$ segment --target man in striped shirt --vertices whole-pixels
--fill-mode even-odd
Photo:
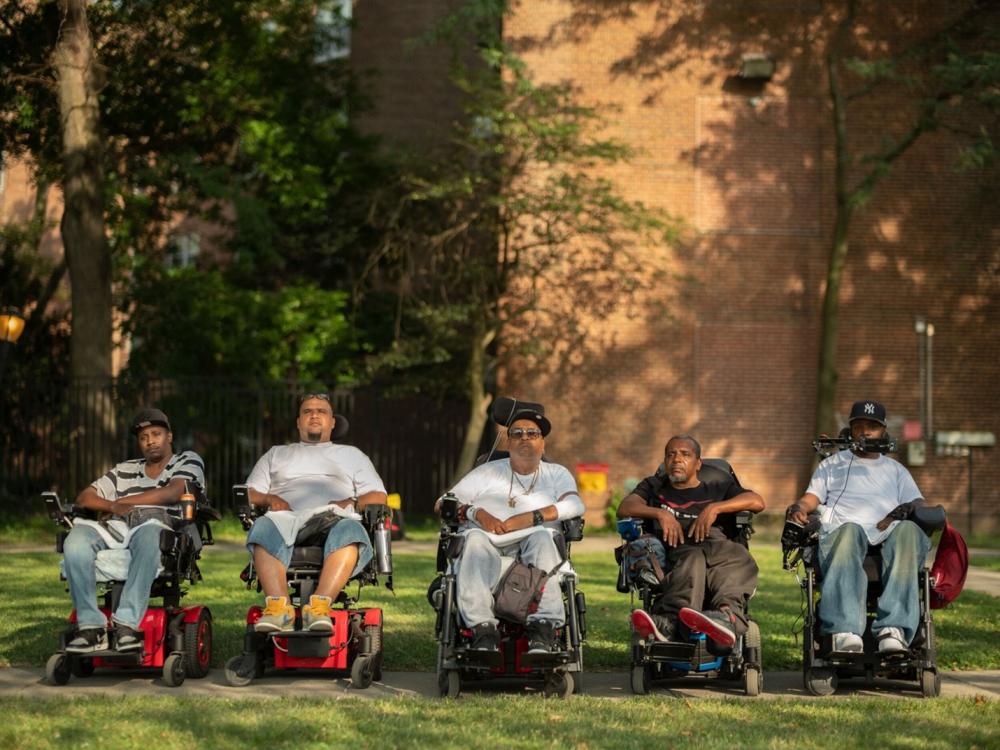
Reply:
[[[177,503],[189,483],[192,491],[204,489],[204,463],[198,455],[190,451],[173,454],[171,428],[166,415],[158,409],[147,408],[139,411],[133,419],[131,428],[144,458],[121,462],[83,490],[76,499],[76,505],[128,524],[113,523],[111,534],[107,527],[78,520],[64,542],[65,573],[77,616],[78,632],[65,648],[70,653],[87,653],[109,649],[107,621],[97,602],[95,561],[99,551],[117,546],[126,546],[131,554],[128,573],[119,603],[111,618],[115,633],[115,646],[119,651],[142,650],[144,641],[140,626],[147,608],[151,588],[160,564],[160,535],[163,525],[155,520],[143,520],[135,510],[139,506],[168,506]]]

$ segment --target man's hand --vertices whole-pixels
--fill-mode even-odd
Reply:
[[[666,510],[661,510],[658,520],[663,531],[663,541],[667,543],[670,547],[675,547],[683,543],[683,529],[673,514]]]
[[[501,523],[502,533],[508,533],[530,527],[534,525],[534,521],[533,514],[529,512],[517,514],[508,518]]]
[[[486,511],[482,508],[477,508],[474,519],[475,523],[488,533],[499,534],[506,533],[504,523]]]
[[[126,516],[135,506],[120,500],[116,501],[111,501],[109,505],[108,512],[116,516]]]
[[[808,515],[804,509],[797,503],[794,503],[786,509],[786,520],[790,520],[800,525],[805,526],[808,521]]]
[[[914,507],[914,502],[901,503],[882,519],[877,525],[878,531],[884,531],[893,522],[907,519],[912,514]]]
[[[276,495],[267,495],[267,506],[268,510],[279,511],[290,510],[290,505],[280,497]]]
[[[692,538],[697,544],[703,541],[709,534],[710,530],[718,516],[718,512],[712,504],[709,504],[701,511],[689,529],[688,536]]]

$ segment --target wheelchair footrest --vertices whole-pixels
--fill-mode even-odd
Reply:
[[[540,669],[547,669],[566,664],[573,661],[573,655],[569,652],[543,652],[531,653],[525,652],[520,657],[520,664],[525,667]]]
[[[647,656],[655,660],[674,661],[689,661],[694,657],[696,649],[695,644],[689,643],[666,641],[668,642],[655,642],[649,645],[647,649]]]
[[[499,651],[492,651],[465,649],[460,649],[455,651],[455,659],[457,663],[463,665],[487,668],[499,668],[503,666],[503,654]]]

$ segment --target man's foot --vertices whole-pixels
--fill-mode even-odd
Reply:
[[[878,647],[879,654],[899,653],[903,653],[908,651],[901,628],[887,627],[879,630],[876,636]]]
[[[488,622],[484,622],[472,627],[473,635],[469,648],[476,651],[490,651],[494,652],[499,651],[499,637],[496,626],[492,623]]]
[[[144,649],[144,636],[143,632],[121,624],[115,624],[115,648],[119,651],[132,651]]]
[[[528,640],[528,653],[551,653],[558,650],[556,642],[555,632],[556,628],[554,624],[546,620],[540,619],[528,622],[526,626],[526,633]]]
[[[840,654],[863,653],[863,641],[860,635],[853,633],[846,632],[844,633],[835,633],[832,637],[832,644],[831,653]]]
[[[78,630],[76,634],[66,645],[65,650],[69,653],[89,653],[99,651],[103,651],[108,649],[108,636],[105,628],[83,628]]]
[[[264,610],[261,617],[254,625],[255,632],[287,632],[294,631],[295,625],[295,610],[288,602],[287,597],[277,597],[267,596]]]
[[[679,612],[678,617],[685,625],[693,631],[703,633],[710,639],[717,644],[724,647],[731,647],[736,643],[735,616],[729,611],[707,611],[703,613],[693,609],[684,607]]]
[[[329,614],[332,601],[330,597],[314,595],[312,595],[308,604],[302,607],[303,630],[315,631],[332,632],[333,628],[332,620]]]
[[[660,642],[665,642],[670,639],[673,629],[668,618],[658,615],[652,615],[640,609],[633,611],[630,618],[633,629],[640,638],[647,640],[651,637]]]

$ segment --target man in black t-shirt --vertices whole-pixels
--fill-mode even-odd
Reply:
[[[747,549],[727,536],[726,529],[738,511],[758,512],[764,509],[764,501],[757,493],[743,489],[732,475],[718,482],[703,482],[697,475],[702,466],[700,444],[688,434],[671,437],[665,448],[664,473],[645,478],[620,504],[617,516],[642,519],[645,530],[663,542],[666,552],[667,572],[661,584],[662,595],[655,601],[652,612],[637,610],[632,613],[632,624],[639,636],[667,640],[678,633],[678,620],[692,630],[704,633],[720,646],[732,646],[737,636],[747,630],[746,602],[756,587],[758,568]],[[710,598],[704,611],[706,588]]]

